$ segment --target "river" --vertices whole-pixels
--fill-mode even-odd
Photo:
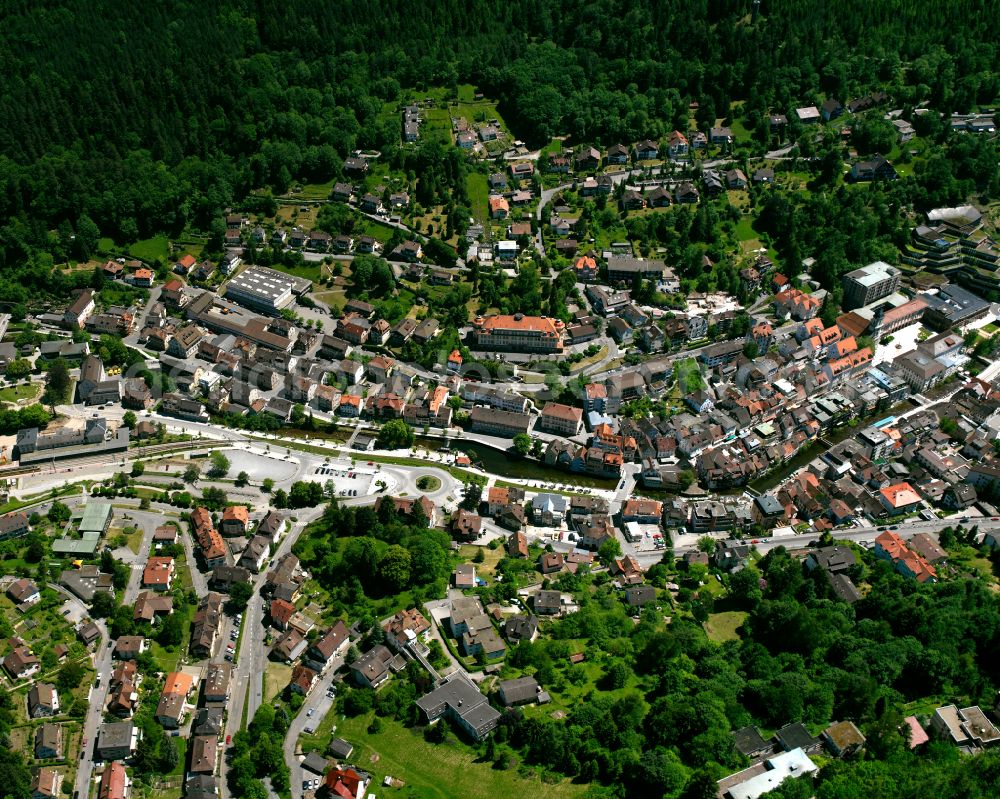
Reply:
[[[612,490],[618,482],[615,478],[606,479],[589,475],[573,473],[551,467],[532,459],[509,455],[492,447],[461,439],[451,439],[451,449],[465,452],[473,462],[482,466],[485,471],[502,477],[527,480],[535,480],[579,486]],[[440,439],[418,436],[417,443],[420,447],[433,450],[439,450],[444,442]]]

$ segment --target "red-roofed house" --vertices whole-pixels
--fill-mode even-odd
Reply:
[[[904,725],[902,729],[905,735],[908,731],[909,745],[909,749],[914,749],[930,740],[928,735],[915,716],[910,716],[904,719]]]
[[[194,256],[189,254],[187,254],[178,259],[175,269],[179,274],[187,275],[197,262]]]
[[[585,255],[578,258],[574,264],[574,268],[577,282],[587,283],[596,279],[598,275],[598,269],[596,261],[593,257]]]
[[[582,409],[553,402],[548,402],[541,412],[539,420],[539,429],[549,432],[567,436],[573,436],[579,434],[582,428]]]
[[[913,510],[922,501],[919,495],[906,481],[880,489],[880,501],[889,513],[895,515]]]
[[[334,769],[327,773],[325,780],[325,786],[332,796],[342,799],[359,799],[364,796],[367,785],[366,778],[353,769],[348,768],[344,769]]]
[[[878,559],[892,561],[896,570],[905,576],[911,577],[921,583],[937,581],[936,569],[917,553],[909,549],[900,536],[892,531],[884,531],[875,540],[874,554]]]
[[[125,767],[119,761],[112,761],[106,767],[101,778],[98,799],[127,799],[130,783]]]
[[[496,219],[506,219],[509,215],[509,203],[504,197],[498,196],[490,196],[489,201],[491,218]]]
[[[271,601],[270,610],[270,615],[273,625],[279,629],[284,630],[288,629],[289,623],[296,610],[295,606],[291,603],[282,599],[275,599]]]
[[[173,557],[155,556],[148,559],[143,572],[143,588],[159,591],[169,591],[175,571]]]
[[[149,288],[153,285],[153,272],[147,268],[140,268],[135,271],[132,278],[132,283],[136,286]]]
[[[230,536],[242,536],[246,534],[249,520],[249,512],[246,506],[229,506],[224,509],[221,525],[221,531],[223,535]]]

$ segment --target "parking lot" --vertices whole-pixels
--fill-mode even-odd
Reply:
[[[326,462],[315,468],[312,479],[324,484],[328,482],[333,482],[335,495],[339,497],[364,496],[373,492],[377,469],[374,465],[354,465],[349,461],[338,460]]]

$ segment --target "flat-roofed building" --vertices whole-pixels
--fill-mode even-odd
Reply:
[[[818,771],[817,767],[802,749],[798,748],[780,754],[750,768],[719,781],[719,794],[728,799],[754,799],[775,789],[787,779],[800,777]]]
[[[654,259],[643,259],[625,255],[612,255],[607,260],[608,280],[612,283],[622,281],[630,284],[635,276],[657,281],[663,279],[670,271],[662,260]]]
[[[849,272],[843,276],[842,281],[844,293],[843,306],[846,311],[866,305],[888,296],[899,289],[901,274],[900,270],[882,261],[876,261],[866,266]]]
[[[291,303],[294,297],[303,293],[311,286],[311,281],[286,274],[266,267],[254,266],[241,273],[229,281],[226,288],[225,297],[253,309],[272,314],[276,313]]]

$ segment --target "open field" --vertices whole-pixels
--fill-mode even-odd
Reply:
[[[131,255],[144,261],[151,262],[157,260],[166,261],[169,256],[169,245],[166,235],[160,235],[149,239],[141,240],[127,246],[126,249]]]
[[[272,662],[268,661],[264,677],[264,702],[269,703],[283,691],[291,679],[292,667],[285,664]]]
[[[489,191],[487,177],[481,173],[477,172],[470,172],[466,178],[467,189],[472,207],[473,215],[477,220],[485,223],[488,218],[488,205]]]
[[[710,640],[719,643],[740,638],[736,630],[743,624],[747,614],[742,611],[727,611],[719,613],[711,614],[705,624],[706,632]]]
[[[355,744],[354,761],[374,775],[373,785],[380,785],[384,776],[390,775],[405,782],[405,786],[392,794],[407,799],[491,799],[536,794],[552,799],[566,799],[583,796],[587,787],[564,780],[554,784],[543,783],[537,779],[522,777],[517,770],[504,771],[493,768],[491,763],[480,760],[472,749],[463,744],[452,741],[442,744],[428,744],[420,734],[393,720],[383,720],[381,732],[369,736],[366,731],[373,713],[355,718],[338,721],[336,735]]]

